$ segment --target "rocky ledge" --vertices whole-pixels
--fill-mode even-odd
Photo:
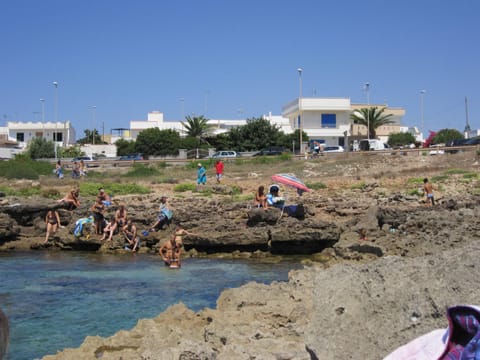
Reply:
[[[325,190],[307,194],[300,198],[306,210],[305,218],[301,220],[280,215],[276,209],[267,211],[249,208],[248,204],[234,202],[230,196],[202,197],[173,197],[169,199],[175,212],[175,222],[196,234],[185,238],[187,256],[199,256],[211,253],[248,254],[253,257],[287,253],[312,254],[305,270],[291,271],[288,283],[277,282],[268,286],[251,283],[240,288],[225,290],[218,299],[216,308],[193,312],[181,304],[174,305],[154,319],[142,320],[130,331],[120,331],[110,338],[88,337],[78,349],[68,349],[44,359],[321,359],[329,358],[368,359],[382,358],[397,347],[430,330],[448,326],[444,314],[447,306],[463,303],[477,304],[480,292],[477,282],[480,273],[478,259],[480,247],[479,196],[465,190],[461,196],[439,197],[437,207],[427,207],[416,197],[381,189],[373,182],[346,194],[332,196]],[[103,251],[121,251],[123,243],[118,235],[110,245],[97,239],[76,238],[71,234],[73,221],[88,214],[86,207],[71,211],[60,208],[63,227],[48,248],[41,245],[44,235],[43,214],[47,209],[58,207],[56,203],[39,205],[33,198],[29,204],[5,203],[1,210],[0,241],[2,250],[31,249],[67,249]],[[117,199],[128,207],[129,215],[140,228],[147,228],[155,218],[158,201],[157,196],[133,196]],[[142,252],[156,251],[158,244],[170,236],[169,229],[149,234],[143,238]]]

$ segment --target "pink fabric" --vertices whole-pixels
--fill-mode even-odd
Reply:
[[[449,318],[449,327],[446,329],[438,329],[417,338],[405,345],[401,346],[384,358],[384,360],[436,360],[440,359],[447,349],[450,339],[450,334],[453,329],[453,325]],[[460,305],[471,309],[476,312],[480,313],[480,307],[471,305]]]
[[[383,359],[386,360],[435,360],[440,358],[446,348],[448,330],[442,329],[437,329],[420,337],[415,339],[407,344],[400,347]]]

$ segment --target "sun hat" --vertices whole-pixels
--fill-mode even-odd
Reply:
[[[200,167],[203,165],[200,163],[198,163],[197,166]]]

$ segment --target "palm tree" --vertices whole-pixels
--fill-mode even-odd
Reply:
[[[198,117],[194,117],[186,116],[186,123],[182,122],[183,127],[187,130],[187,136],[193,137],[198,139],[201,141],[205,141],[205,137],[208,136],[211,130],[212,126],[208,124],[208,120],[202,115]]]
[[[350,116],[350,120],[351,118],[355,124],[364,125],[369,133],[368,137],[373,139],[376,138],[376,130],[381,126],[394,123],[394,120],[390,119],[394,114],[383,114],[386,108],[377,109],[379,107],[370,107],[368,108],[362,108],[358,110],[353,111]]]

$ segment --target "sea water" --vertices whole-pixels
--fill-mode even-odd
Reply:
[[[293,260],[276,263],[263,262],[258,260],[185,259],[180,270],[166,268],[158,256],[141,254],[107,255],[72,252],[31,252],[27,253],[0,253],[0,307],[10,319],[10,342],[7,360],[36,359],[48,354],[53,354],[67,347],[78,347],[88,335],[110,336],[122,329],[131,329],[141,318],[153,318],[169,306],[180,301],[196,312],[206,307],[214,308],[221,291],[227,288],[240,286],[250,281],[265,283],[288,280],[288,270],[301,267],[298,261]]]

